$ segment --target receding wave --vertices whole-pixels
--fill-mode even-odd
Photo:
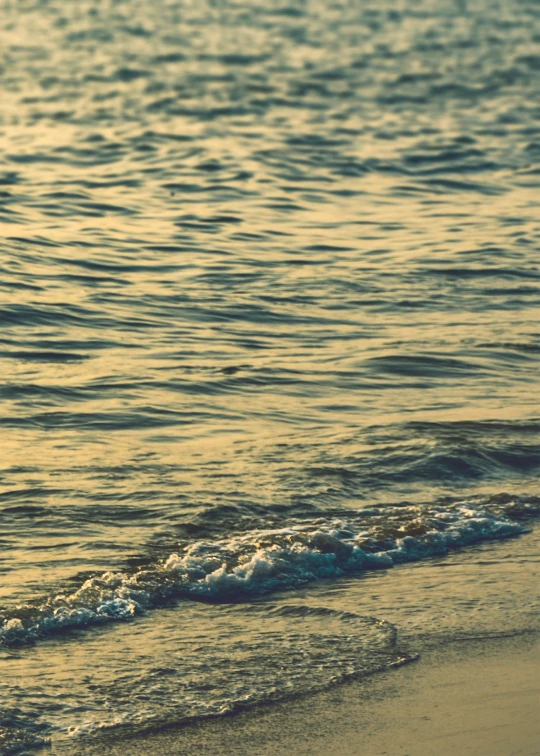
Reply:
[[[133,664],[133,636],[129,629],[118,625],[111,641],[116,658],[130,660],[120,674],[110,664],[111,646],[100,642],[99,634],[82,644],[70,644],[70,666],[78,671],[76,676],[57,676],[55,669],[58,665],[57,644],[44,644],[36,649],[35,666],[28,674],[19,658],[12,658],[0,695],[0,706],[5,695],[8,706],[0,723],[0,745],[3,754],[19,753],[26,748],[42,744],[47,737],[83,736],[117,733],[121,735],[169,725],[184,725],[320,691],[350,679],[360,679],[377,672],[401,665],[416,658],[399,648],[396,629],[391,623],[368,616],[305,604],[281,606],[266,604],[256,606],[193,606],[191,613],[174,609],[162,612],[145,626],[146,639],[137,645],[136,660]],[[41,695],[44,683],[51,684],[63,706],[51,705]],[[21,708],[17,711],[9,708],[9,696],[16,695]],[[25,684],[23,692],[17,687],[24,676]],[[88,669],[88,658],[92,660],[92,670]]]

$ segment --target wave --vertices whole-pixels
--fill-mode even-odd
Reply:
[[[107,572],[88,578],[77,590],[50,595],[34,603],[21,605],[4,613],[0,627],[0,643],[8,646],[34,642],[64,630],[131,619],[176,598],[220,602],[233,602],[298,587],[314,581],[361,573],[366,570],[390,568],[395,565],[440,555],[483,541],[512,537],[527,532],[520,520],[539,511],[535,500],[529,502],[516,501],[494,502],[488,507],[472,502],[463,502],[428,508],[410,505],[393,507],[385,506],[351,512],[350,516],[335,519],[323,518],[292,522],[286,527],[271,529],[256,529],[215,540],[199,540],[180,543],[175,551],[152,563],[116,572]]]
[[[118,627],[110,643],[103,643],[99,633],[80,644],[72,644],[66,657],[71,674],[58,677],[57,670],[59,661],[57,644],[44,644],[32,651],[33,664],[30,673],[19,655],[12,657],[0,694],[0,753],[11,754],[42,745],[50,735],[56,740],[71,736],[129,735],[166,726],[188,724],[302,696],[407,663],[418,657],[400,649],[394,624],[373,617],[306,604],[281,606],[266,604],[211,607],[192,604],[192,611],[165,610],[146,624],[144,642],[139,635],[135,655],[131,628]],[[42,692],[47,683],[55,690],[54,702],[47,701]],[[19,709],[8,708],[15,695]],[[92,658],[92,668],[88,669],[88,658]],[[25,679],[23,692],[19,680]],[[120,660],[130,660],[125,667]]]
[[[47,745],[48,741],[47,737],[43,737],[39,734],[46,729],[46,725],[39,724],[35,718],[22,715],[19,709],[6,709],[2,707],[0,714],[0,753],[3,756],[13,756],[16,754],[27,754],[30,749],[32,750]]]

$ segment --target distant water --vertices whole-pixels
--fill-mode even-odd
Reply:
[[[395,627],[372,605],[375,615],[326,607],[319,588],[393,566],[524,533],[540,511],[540,53],[540,7],[535,0],[127,0],[1,0],[0,223],[1,484],[0,488],[0,754],[13,754],[52,738],[191,721],[298,695],[406,662]]]

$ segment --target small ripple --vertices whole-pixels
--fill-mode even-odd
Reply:
[[[34,362],[59,363],[82,362],[90,358],[90,356],[76,353],[52,351],[47,352],[33,351],[12,351],[0,350],[0,357],[11,359],[15,359],[23,361]]]

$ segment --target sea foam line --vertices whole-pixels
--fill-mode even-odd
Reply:
[[[87,579],[77,591],[48,596],[42,603],[21,605],[4,617],[0,629],[0,643],[7,645],[30,643],[67,629],[130,619],[160,605],[172,598],[231,601],[297,587],[316,580],[334,578],[367,570],[389,568],[395,565],[443,554],[482,541],[506,538],[527,532],[523,526],[502,514],[493,514],[472,504],[420,513],[418,508],[383,508],[359,511],[360,520],[318,520],[281,529],[253,531],[218,541],[199,541],[185,545],[177,552],[149,567],[130,572],[109,572]],[[387,518],[393,510],[399,519],[397,523]]]

